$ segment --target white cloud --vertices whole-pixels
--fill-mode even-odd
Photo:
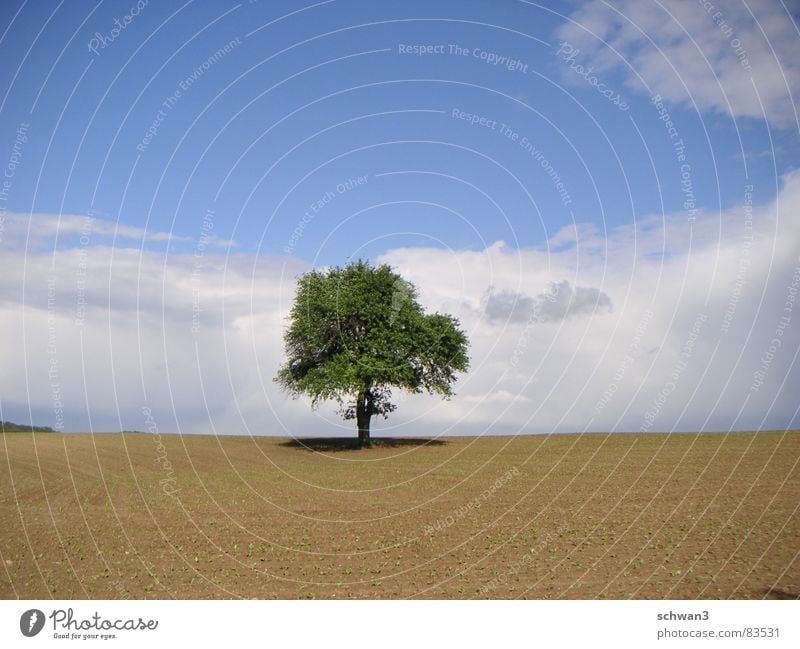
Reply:
[[[440,407],[433,401],[414,407],[421,426],[430,416],[457,429],[509,432],[520,430],[622,430],[721,429],[789,425],[796,413],[800,376],[795,355],[800,347],[800,312],[781,335],[781,348],[769,367],[766,382],[758,391],[750,390],[780,323],[792,278],[800,265],[800,173],[785,177],[785,186],[773,203],[754,209],[752,233],[745,229],[745,212],[739,207],[717,216],[701,215],[691,228],[684,214],[661,216],[643,219],[634,225],[617,228],[598,246],[578,246],[549,254],[541,250],[513,250],[498,244],[482,253],[411,249],[393,251],[383,258],[425,289],[420,295],[429,308],[458,312],[473,342],[473,369],[458,388],[462,398]],[[507,318],[498,323],[471,307],[490,285],[518,293],[524,285],[529,295],[545,291],[549,283],[567,280],[574,285],[592,286],[613,300],[613,312],[527,325],[521,318]],[[482,397],[498,392],[523,395],[528,401],[503,408]],[[655,408],[659,414],[648,427],[646,418]],[[578,228],[595,240],[595,231]],[[661,392],[669,392],[664,404],[659,403]]]
[[[139,242],[193,242],[193,237],[179,236],[173,233],[146,229],[88,215],[5,212],[4,217],[4,229],[0,242],[5,244],[37,246],[43,242],[53,244],[57,238],[76,239],[84,246],[95,244],[113,239],[127,243]],[[208,246],[222,248],[232,247],[236,245],[235,241],[224,239],[211,234],[204,243]]]
[[[388,251],[382,258],[417,285],[424,306],[459,316],[471,340],[472,369],[456,385],[457,394],[449,403],[425,396],[399,396],[399,408],[387,422],[375,421],[384,434],[471,434],[585,430],[636,430],[651,420],[651,430],[783,427],[794,421],[800,384],[796,355],[800,345],[800,305],[784,311],[794,272],[800,282],[800,172],[787,176],[775,202],[754,208],[752,242],[747,238],[745,212],[737,207],[722,215],[702,215],[690,226],[684,214],[645,219],[603,235],[581,226],[557,235],[559,249],[513,249],[499,242],[480,252],[413,248]],[[145,250],[80,245],[27,254],[6,245],[0,293],[0,395],[3,419],[26,419],[29,406],[37,423],[55,424],[53,382],[57,384],[67,429],[95,429],[144,428],[141,406],[148,404],[161,430],[191,432],[350,435],[353,422],[341,422],[330,405],[313,414],[306,403],[286,398],[271,380],[282,358],[282,334],[296,276],[308,266],[293,258],[205,255],[198,271],[194,254],[169,255]],[[490,317],[485,313],[487,291],[536,299],[554,285],[588,288],[595,303],[606,295],[614,309],[585,309],[573,316],[536,319]],[[781,340],[763,375],[758,375],[776,338]]]
[[[55,425],[55,396],[63,403],[66,429],[120,430],[145,428],[141,407],[148,404],[163,431],[209,432],[213,421],[220,433],[241,432],[250,424],[255,432],[284,433],[270,415],[269,401],[286,401],[270,381],[282,351],[281,334],[295,276],[308,267],[299,261],[232,256],[182,254],[173,255],[130,248],[91,246],[28,253],[12,249],[2,250],[6,269],[0,277],[0,338],[14,343],[1,346],[0,401],[5,419],[26,419],[29,406],[36,422]],[[254,416],[243,422],[236,407],[238,398],[243,412]]]
[[[795,99],[800,88],[800,38],[794,20],[785,4],[771,0],[751,0],[725,3],[688,0],[618,0],[611,2],[591,0],[579,6],[556,34],[557,40],[569,42],[581,51],[575,60],[599,71],[622,69],[630,87],[662,96],[666,100],[705,110],[710,109],[737,117],[765,118],[777,126],[799,128]]]

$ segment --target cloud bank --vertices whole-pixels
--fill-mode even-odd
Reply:
[[[702,111],[710,109],[734,117],[764,118],[778,127],[800,128],[796,107],[800,83],[800,43],[796,27],[786,4],[772,0],[753,0],[725,3],[706,0],[663,0],[655,3],[632,0],[618,0],[608,3],[601,0],[592,0],[582,4],[558,30],[555,37],[581,50],[579,60],[599,71],[621,70],[629,86],[651,95],[660,95],[663,99]]]
[[[681,214],[645,218],[602,235],[590,226],[566,227],[540,248],[513,249],[501,241],[479,251],[412,248],[390,250],[380,257],[416,285],[424,307],[458,316],[471,341],[471,370],[459,380],[452,401],[398,394],[399,408],[387,422],[375,422],[379,434],[507,434],[562,431],[719,430],[797,426],[800,264],[800,172],[787,175],[775,200],[762,206],[739,206],[721,214],[700,214],[692,224]],[[271,380],[282,359],[282,337],[297,275],[310,268],[306,262],[290,257],[180,253],[102,244],[23,251],[9,243],[16,236],[9,220],[2,250],[5,271],[0,277],[0,389],[2,418],[78,430],[144,429],[143,407],[148,407],[161,431],[228,434],[351,435],[350,423],[338,420],[333,405],[312,413],[307,403],[286,398]]]

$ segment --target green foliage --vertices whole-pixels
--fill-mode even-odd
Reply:
[[[18,432],[46,432],[50,433],[55,432],[51,427],[41,426],[22,425],[4,421],[0,421],[0,429],[3,433]]]
[[[314,407],[324,400],[336,400],[345,419],[366,418],[367,434],[369,418],[374,415],[386,416],[396,408],[391,402],[391,388],[403,389],[413,393],[428,392],[450,397],[456,373],[466,371],[469,360],[467,355],[468,341],[454,317],[438,313],[426,315],[417,301],[416,288],[385,265],[374,267],[365,261],[360,261],[323,271],[312,271],[300,277],[285,339],[287,360],[274,379],[294,396],[310,395]]]

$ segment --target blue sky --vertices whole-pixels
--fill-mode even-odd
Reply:
[[[659,405],[659,430],[790,426],[796,419],[798,321],[796,313],[763,389],[751,389],[791,289],[797,263],[800,130],[795,100],[800,84],[800,33],[791,4],[761,0],[714,5],[709,2],[455,2],[151,2],[4,2],[1,7],[0,154],[6,181],[0,200],[0,247],[9,271],[0,285],[0,333],[17,343],[6,348],[2,366],[26,371],[0,373],[0,406],[6,419],[52,423],[63,414],[66,430],[141,428],[141,404],[154,408],[169,431],[328,433],[341,425],[335,416],[286,399],[270,382],[281,357],[280,336],[298,272],[359,257],[390,262],[418,285],[426,306],[458,314],[472,334],[475,362],[452,403],[410,399],[391,420],[407,434],[638,429],[665,387],[699,311],[712,323],[670,403]],[[571,296],[557,315],[540,322],[523,366],[508,365],[527,326],[513,305],[535,305],[555,285]],[[64,416],[49,377],[48,334],[57,331]],[[649,309],[653,314],[646,345],[635,331]],[[605,408],[594,407],[610,385],[618,396]],[[622,362],[634,339],[638,356],[632,370]],[[57,299],[47,302],[48,277],[58,277]],[[542,374],[550,375],[557,394],[542,390]]]
[[[237,243],[237,251],[280,253],[310,203],[353,177],[368,176],[368,182],[330,202],[297,244],[296,255],[335,264],[357,251],[373,257],[391,247],[421,244],[476,249],[498,240],[537,246],[573,220],[610,228],[646,215],[682,209],[681,169],[650,96],[629,86],[620,68],[598,73],[631,107],[621,112],[559,57],[559,28],[575,7],[564,2],[548,11],[523,2],[336,2],[313,5],[295,2],[219,3],[148,3],[106,47],[88,48],[97,33],[110,38],[115,21],[131,11],[124,3],[105,3],[79,10],[59,5],[4,3],[4,18],[16,18],[4,37],[2,87],[10,89],[2,106],[4,150],[13,147],[15,124],[30,122],[29,137],[8,207],[11,211],[100,215],[127,224],[195,239],[205,210],[215,209],[217,236]],[[668,110],[685,145],[698,207],[714,212],[738,203],[745,180],[750,177],[762,203],[775,197],[778,176],[794,165],[798,151],[797,132],[771,132],[766,122],[671,104]],[[568,206],[550,178],[521,143],[525,137],[562,179],[571,200]],[[518,59],[525,68],[511,71],[480,58],[483,53]],[[186,91],[180,87],[220,49],[233,41],[233,47],[200,73]],[[401,54],[403,45],[441,45],[441,53]],[[452,117],[454,110],[485,118],[494,128]],[[467,183],[501,199],[495,206]],[[136,150],[155,122],[155,134],[142,150]],[[580,54],[573,61],[588,67],[593,60]],[[773,157],[771,138],[781,141]],[[163,103],[180,92],[173,106]]]

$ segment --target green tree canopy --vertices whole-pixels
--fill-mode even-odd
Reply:
[[[369,444],[370,419],[375,415],[386,416],[396,408],[391,402],[391,388],[398,388],[414,393],[428,392],[450,397],[457,372],[465,372],[468,366],[468,340],[454,317],[439,313],[425,314],[418,302],[416,288],[386,265],[375,267],[361,260],[342,266],[324,271],[315,270],[300,276],[285,338],[287,359],[274,379],[294,396],[307,395],[311,397],[313,407],[326,400],[337,401],[344,419],[356,419],[359,441],[362,445]]]

